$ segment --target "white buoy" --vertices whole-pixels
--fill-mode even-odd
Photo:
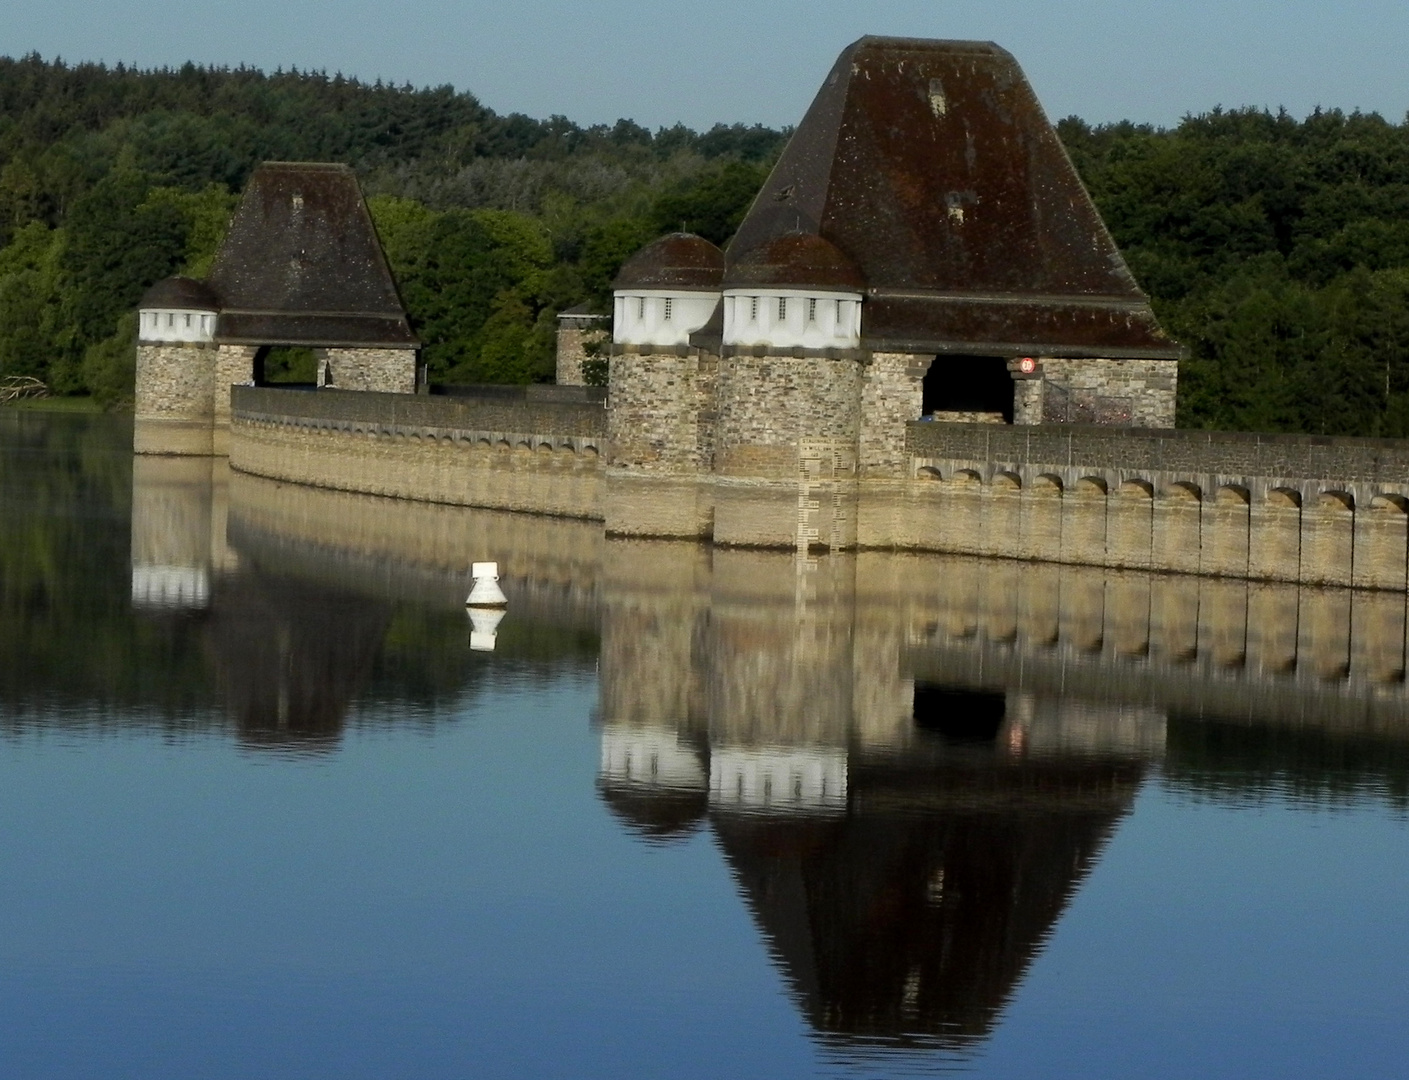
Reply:
[[[466,606],[474,608],[499,608],[507,606],[507,598],[498,585],[498,565],[494,562],[478,562],[472,564],[473,587],[466,601]]]
[[[494,652],[498,625],[505,616],[506,612],[503,608],[471,608],[469,612],[471,623],[469,646],[472,651]]]

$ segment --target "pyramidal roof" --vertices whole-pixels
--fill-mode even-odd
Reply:
[[[1163,334],[1014,57],[993,43],[865,37],[843,51],[728,248],[730,264],[782,234],[808,231],[829,240],[854,260],[868,284],[863,321],[864,347],[899,351],[1177,358],[1180,348]]]
[[[350,167],[340,164],[265,162],[253,172],[207,281],[221,301],[216,340],[229,343],[346,346],[414,347],[416,343],[355,175]]]

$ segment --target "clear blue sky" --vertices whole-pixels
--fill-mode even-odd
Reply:
[[[1096,122],[1127,118],[1164,124],[1217,105],[1285,106],[1299,117],[1317,106],[1376,110],[1397,122],[1409,108],[1409,2],[1397,0],[1154,0],[1139,5],[1100,0],[1057,3],[1022,0],[606,0],[591,4],[555,0],[244,0],[237,2],[148,0],[7,0],[0,8],[0,53],[159,66],[187,61],[312,68],[420,85],[452,83],[500,112],[519,111],[540,117],[559,112],[583,124],[629,117],[649,126],[741,121],[780,125],[797,122],[839,49],[866,33],[995,40],[1018,56],[1052,119],[1075,113]]]

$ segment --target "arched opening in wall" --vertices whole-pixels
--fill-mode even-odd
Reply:
[[[1301,509],[1301,498],[1300,493],[1293,489],[1283,488],[1273,488],[1268,491],[1266,501],[1268,506],[1280,509]]]
[[[259,348],[253,359],[253,379],[256,386],[314,386],[317,382],[319,361],[311,348],[288,346],[267,345]]]
[[[1250,494],[1246,488],[1235,485],[1222,485],[1215,494],[1215,504],[1237,508],[1247,507],[1250,503]]]
[[[1008,471],[999,471],[994,474],[991,487],[996,492],[1016,494],[1021,492],[1022,486],[1021,478],[1015,473]]]
[[[914,687],[912,715],[915,723],[921,730],[935,734],[950,742],[990,742],[996,739],[1006,713],[1005,694],[999,691],[985,691],[917,681]]]
[[[935,358],[923,379],[922,414],[940,419],[1001,421],[1005,423],[1013,423],[1015,385],[1004,358],[987,356],[943,354]]]
[[[1117,490],[1118,496],[1123,499],[1136,500],[1145,500],[1153,498],[1153,485],[1143,480],[1126,480],[1121,482]]]

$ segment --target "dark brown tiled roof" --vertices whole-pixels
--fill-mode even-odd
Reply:
[[[350,167],[335,164],[266,162],[252,174],[208,281],[222,300],[216,340],[232,343],[412,347],[416,345],[357,180]]]
[[[138,309],[163,309],[217,311],[220,305],[215,294],[206,283],[187,277],[177,276],[159,281],[148,289],[139,302]]]
[[[723,252],[712,243],[694,234],[674,233],[652,242],[635,253],[621,268],[613,285],[614,289],[678,289],[694,291],[713,291],[719,289],[724,272],[725,260]]]
[[[812,287],[853,291],[863,291],[866,283],[855,263],[831,242],[816,234],[794,232],[779,235],[744,253],[730,263],[724,278],[724,288],[731,289],[755,287],[769,288]]]
[[[817,233],[854,259],[869,286],[863,318],[863,343],[867,348],[962,353],[1178,357],[1179,347],[1163,334],[1013,56],[991,43],[865,37],[843,52],[728,248],[731,261],[790,231]]]

